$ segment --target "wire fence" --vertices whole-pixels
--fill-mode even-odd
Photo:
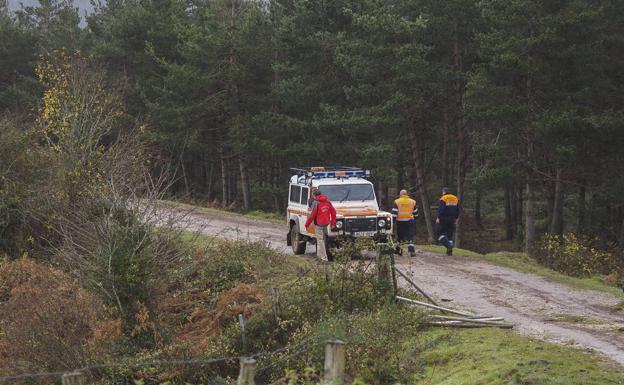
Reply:
[[[328,337],[315,335],[306,338],[294,344],[285,346],[274,350],[237,356],[232,356],[204,359],[194,359],[154,360],[145,362],[129,363],[114,363],[90,365],[79,368],[33,373],[24,373],[13,375],[0,377],[0,383],[5,383],[20,380],[29,380],[41,378],[59,378],[63,375],[72,372],[89,372],[102,369],[113,369],[117,368],[136,369],[145,367],[168,366],[183,366],[206,365],[232,361],[239,361],[244,358],[248,358],[255,359],[277,355],[277,354],[290,351],[288,355],[281,357],[276,361],[273,361],[257,371],[263,371],[284,361],[300,354],[312,343],[318,343],[329,338]]]

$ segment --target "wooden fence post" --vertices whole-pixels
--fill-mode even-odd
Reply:
[[[62,375],[62,385],[86,385],[86,375],[83,373],[79,371],[73,371],[75,372],[67,373]]]
[[[392,296],[394,301],[397,301],[396,297],[398,294],[398,286],[395,268],[395,259],[394,254],[393,252],[390,256],[390,265],[392,280]]]
[[[382,291],[386,294],[391,291],[392,287],[392,271],[390,255],[391,252],[386,245],[378,245],[376,262],[377,274],[378,283]]]
[[[240,358],[240,369],[239,376],[237,381],[237,385],[255,385],[255,380],[256,360],[252,358]]]
[[[345,360],[345,343],[340,340],[331,340],[327,342],[325,350],[324,375],[323,385],[342,385],[344,380]]]

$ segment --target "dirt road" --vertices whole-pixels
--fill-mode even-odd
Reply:
[[[431,253],[421,252],[414,258],[399,257],[397,264],[402,271],[411,275],[418,284],[436,298],[444,301],[452,307],[469,309],[479,313],[500,316],[516,324],[516,330],[525,335],[596,351],[624,366],[624,311],[615,308],[621,300],[613,296],[595,291],[578,289],[550,281],[539,276],[521,272],[471,258],[449,256]],[[277,250],[287,253],[292,253],[285,240],[287,230],[286,225],[216,212],[192,211],[186,213],[183,219],[178,219],[181,225],[207,235],[217,235],[225,238],[266,242]],[[314,255],[314,245],[307,248],[307,255]]]

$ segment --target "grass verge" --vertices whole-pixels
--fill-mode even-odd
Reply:
[[[523,337],[509,331],[483,328],[485,329],[455,330],[442,329],[427,331],[423,338],[405,342],[405,351],[415,350],[419,345],[424,345],[420,357],[426,369],[413,379],[413,383],[420,384],[453,385],[458,384],[469,385],[530,384],[568,385],[601,384],[619,384],[624,373],[621,367],[604,361],[592,354],[576,349]]]
[[[604,292],[624,299],[624,294],[620,288],[606,284],[599,277],[583,278],[578,278],[565,275],[540,265],[535,261],[523,253],[513,252],[499,252],[486,254],[482,254],[463,249],[454,249],[454,256],[475,258],[485,260],[495,264],[501,266],[528,273],[535,274],[556,282],[572,286],[578,288]],[[419,245],[418,248],[424,251],[442,254],[446,252],[444,246],[430,245]]]

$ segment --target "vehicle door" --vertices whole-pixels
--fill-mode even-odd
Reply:
[[[296,220],[300,234],[309,235],[304,226],[308,216],[308,200],[309,190],[307,186],[297,185],[293,184],[290,186],[288,211],[291,218]]]

